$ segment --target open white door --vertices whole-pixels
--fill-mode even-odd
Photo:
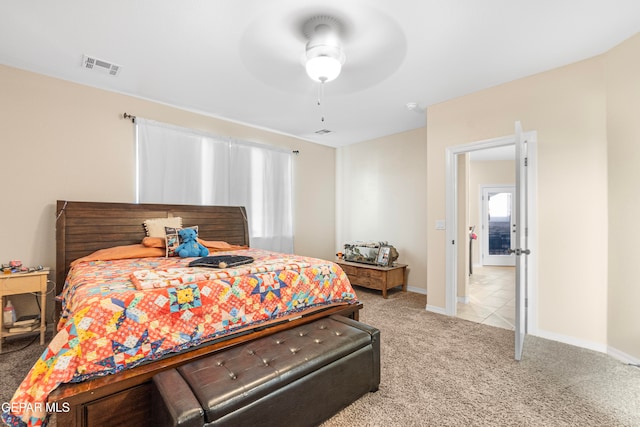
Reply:
[[[531,252],[528,248],[528,208],[527,204],[528,196],[527,168],[528,164],[527,153],[527,144],[519,120],[515,125],[516,163],[516,187],[515,228],[516,232],[515,241],[515,249],[511,249],[516,259],[516,288],[515,292],[516,300],[515,327],[515,360],[521,360],[524,342],[527,331],[527,296],[528,256]]]

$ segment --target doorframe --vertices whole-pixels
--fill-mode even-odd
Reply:
[[[457,177],[458,171],[456,155],[492,148],[515,145],[515,135],[507,136],[448,147],[446,149],[446,244],[445,283],[445,314],[456,317],[457,311],[457,266],[458,262],[457,243],[466,244],[466,239],[461,239],[458,243],[457,228],[457,212],[458,208],[457,197]],[[528,312],[527,325],[529,334],[536,335],[538,330],[537,315],[537,195],[537,131],[527,131],[524,135],[528,143],[528,180],[529,184],[528,201],[529,228],[528,233],[528,246],[531,251],[529,258],[527,299]]]
[[[515,216],[515,209],[514,209],[516,201],[515,196],[516,192],[516,188],[515,184],[480,184],[479,189],[479,223],[481,227],[479,232],[481,235],[481,244],[479,248],[479,258],[481,266],[485,266],[486,256],[492,256],[488,254],[489,246],[489,226],[486,212],[489,201],[484,198],[487,189],[506,190],[512,194],[511,207],[512,213],[511,211],[512,217]],[[510,233],[511,249],[513,249],[515,238],[515,233],[512,225],[513,221],[510,221],[510,225],[509,227]],[[511,256],[512,263],[496,264],[488,264],[494,266],[498,265],[505,266],[515,266],[515,256]]]

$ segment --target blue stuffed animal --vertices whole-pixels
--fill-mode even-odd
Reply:
[[[175,252],[181,257],[206,257],[209,253],[208,249],[197,241],[197,233],[194,229],[190,228],[185,228],[179,231],[179,235],[182,242],[176,249]]]

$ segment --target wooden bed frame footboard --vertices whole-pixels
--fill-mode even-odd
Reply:
[[[147,426],[151,417],[151,382],[154,375],[164,370],[176,367],[233,346],[324,317],[336,314],[343,315],[358,320],[358,312],[362,308],[361,304],[335,306],[289,321],[282,322],[262,329],[258,328],[241,335],[232,337],[183,353],[118,373],[75,384],[66,384],[55,390],[48,398],[51,407],[56,409],[55,417],[57,426],[74,427],[118,426]]]
[[[143,223],[146,219],[164,217],[181,217],[184,226],[198,225],[200,235],[207,240],[225,241],[231,244],[249,246],[248,222],[244,207],[173,205],[58,201],[56,215],[56,293],[61,294],[71,261],[103,248],[140,243],[145,236]],[[151,380],[156,373],[205,357],[223,349],[328,316],[338,314],[358,320],[361,304],[332,306],[267,326],[262,326],[211,342],[196,348],[124,371],[75,384],[64,384],[52,392],[48,399],[51,408],[57,409],[54,414],[58,426],[91,426],[148,425],[150,418]],[[60,314],[61,306],[57,303],[56,314]]]

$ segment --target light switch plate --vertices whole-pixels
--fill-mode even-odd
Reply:
[[[436,220],[436,227],[435,225],[436,230],[445,230],[446,228],[446,224],[445,220]]]

